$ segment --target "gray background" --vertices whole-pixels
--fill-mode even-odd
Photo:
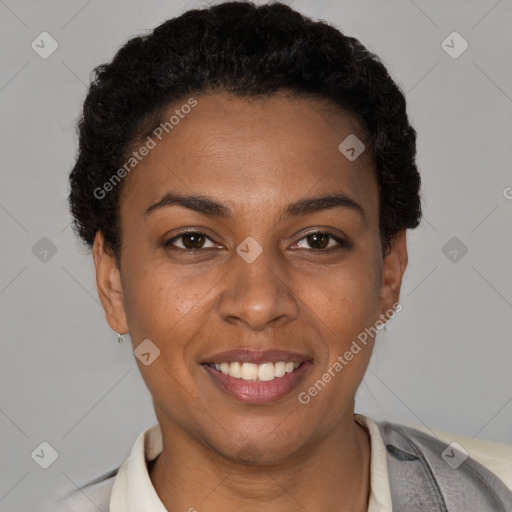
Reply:
[[[97,297],[92,258],[73,237],[67,205],[67,176],[76,154],[75,126],[87,88],[89,74],[95,66],[111,59],[118,48],[130,37],[190,8],[206,5],[198,1],[26,1],[0,0],[2,65],[0,75],[2,180],[0,207],[2,246],[0,293],[2,335],[0,367],[0,412],[2,476],[0,482],[0,511],[35,510],[44,500],[56,497],[121,464],[128,455],[139,432],[156,421],[149,394],[139,374],[128,339],[120,345],[106,323]],[[288,2],[305,13],[331,22],[378,54],[407,94],[410,118],[418,133],[418,161],[423,181],[424,219],[418,230],[409,233],[409,263],[400,297],[404,308],[381,334],[366,377],[358,393],[357,413],[512,444],[511,330],[512,324],[512,223],[511,176],[512,90],[510,21],[512,17],[512,1],[321,1]],[[45,440],[58,451],[58,459],[45,471],[35,463],[30,454]],[[470,46],[457,60],[445,53],[440,43],[453,31],[458,31]],[[30,46],[42,31],[48,31],[60,46],[48,59],[42,59]],[[35,246],[45,236],[58,250],[43,261]],[[452,237],[458,237],[458,261],[451,261],[443,248]],[[468,249],[461,259],[461,243]]]

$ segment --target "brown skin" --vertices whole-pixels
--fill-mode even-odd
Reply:
[[[129,331],[134,348],[147,337],[160,348],[161,354],[149,367],[136,360],[151,395],[165,444],[149,476],[167,510],[250,511],[294,511],[299,510],[366,511],[368,505],[370,449],[368,432],[354,421],[354,396],[367,368],[373,347],[373,339],[306,405],[300,404],[296,395],[312,386],[350,346],[359,333],[376,322],[397,301],[407,261],[405,230],[399,233],[391,250],[383,258],[378,228],[379,215],[378,186],[367,151],[352,163],[339,152],[338,145],[350,133],[361,134],[356,120],[321,100],[288,98],[278,95],[262,100],[239,99],[220,92],[196,97],[198,105],[142,160],[124,184],[121,205],[122,246],[119,270],[98,232],[93,248],[99,294],[111,329],[123,333]],[[216,387],[200,363],[216,352],[243,347],[261,350],[276,348],[307,354],[314,363],[298,388],[276,402],[260,405],[242,404]],[[233,209],[234,219],[213,218],[178,206],[167,206],[145,216],[144,211],[169,191],[209,196]],[[363,206],[365,217],[351,209],[339,207],[285,220],[278,217],[288,204],[305,197],[314,197],[342,191]],[[188,227],[206,232],[202,253],[185,252],[194,240],[178,238],[175,251],[162,245]],[[322,243],[304,237],[320,230],[350,240],[354,246],[327,253]],[[250,235],[263,247],[263,253],[250,265],[235,252],[238,245]],[[334,239],[326,239],[327,248],[338,246]]]

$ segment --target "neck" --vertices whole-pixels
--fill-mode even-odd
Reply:
[[[317,444],[284,462],[276,465],[250,465],[231,462],[210,448],[205,447],[176,428],[162,428],[163,450],[149,470],[150,478],[161,501],[168,510],[207,510],[211,512],[240,509],[249,512],[261,511],[263,502],[267,512],[291,512],[309,510],[326,510],[338,512],[367,512],[370,489],[370,440],[366,429],[355,422],[352,415]]]

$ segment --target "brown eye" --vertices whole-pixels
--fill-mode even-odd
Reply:
[[[189,233],[181,237],[183,240],[183,245],[188,249],[197,249],[201,248],[204,243],[205,239],[204,235],[197,233]]]
[[[306,238],[310,246],[315,249],[323,249],[327,247],[330,236],[324,233],[315,233],[307,236]]]
[[[190,251],[203,249],[206,241],[211,239],[204,233],[196,231],[190,231],[178,235],[169,240],[164,243],[164,247],[186,250],[190,250]],[[181,246],[174,243],[180,239],[182,239]],[[210,246],[214,248],[214,245]]]
[[[325,232],[314,232],[307,235],[296,244],[300,247],[305,246],[304,240],[311,249],[320,251],[329,252],[330,250],[334,250],[344,248],[349,248],[350,244],[347,242],[336,236],[331,233]],[[329,246],[329,241],[335,242]]]

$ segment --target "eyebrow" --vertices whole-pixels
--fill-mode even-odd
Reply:
[[[192,210],[204,215],[226,219],[231,219],[235,217],[229,207],[207,196],[197,195],[183,195],[172,192],[167,192],[159,201],[152,205],[145,211],[144,216],[145,216],[159,209],[175,205]],[[361,205],[348,196],[342,193],[339,193],[301,199],[288,205],[281,217],[285,219],[293,217],[302,216],[338,207],[346,208],[358,212],[365,221],[366,217],[365,212]]]

